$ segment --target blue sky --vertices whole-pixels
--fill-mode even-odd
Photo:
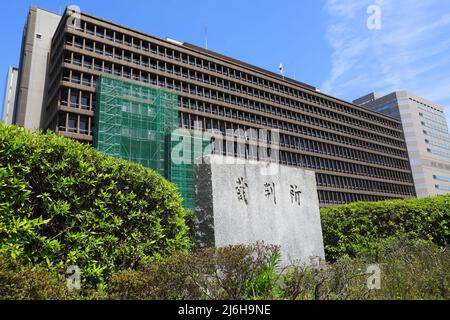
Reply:
[[[66,1],[62,0],[14,0],[3,6],[0,12],[0,29],[3,46],[0,55],[0,96],[3,97],[7,66],[18,64],[22,30],[29,6],[34,5],[56,12],[71,4],[78,5],[82,11],[122,24],[159,37],[169,37],[201,46],[205,46],[205,28],[208,35],[208,48],[221,53],[276,72],[280,63],[284,63],[285,75],[320,88],[324,92],[350,101],[371,91],[387,93],[397,90],[408,90],[443,105],[450,120],[450,1],[446,0],[237,0],[218,1],[206,0],[183,1],[179,0],[95,0]],[[366,23],[368,18],[367,7],[374,4],[381,8],[381,30],[368,30]]]

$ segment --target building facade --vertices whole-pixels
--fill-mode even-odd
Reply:
[[[9,67],[6,81],[6,85],[3,106],[3,113],[2,120],[5,124],[10,125],[12,124],[13,120],[14,107],[15,103],[16,93],[18,74],[18,68],[13,67]]]
[[[384,96],[373,93],[353,101],[371,110],[384,113],[397,118],[401,120],[403,127],[413,175],[417,196],[422,197],[445,194],[450,192],[450,136],[444,111],[442,107],[433,102],[406,91],[399,91]]]
[[[32,6],[29,12],[23,33],[22,46],[20,59],[18,84],[16,102],[14,108],[13,123],[33,130],[41,128],[41,120],[43,105],[46,99],[45,95],[47,82],[47,67],[53,36],[62,16]]]
[[[225,133],[230,130],[237,132],[248,132],[252,129],[266,129],[279,130],[279,159],[282,164],[308,168],[316,172],[319,199],[322,206],[334,205],[357,201],[373,201],[413,197],[415,193],[407,152],[400,121],[390,117],[318,92],[315,88],[245,63],[190,44],[169,39],[163,40],[87,14],[66,10],[53,36],[47,72],[46,86],[41,127],[50,129],[64,136],[88,143],[93,141],[94,124],[93,120],[96,108],[96,80],[103,75],[111,75],[129,81],[134,81],[178,93],[178,126],[191,130],[199,123],[204,130]],[[222,148],[221,152],[229,156],[246,156],[245,152],[230,148]],[[259,137],[246,135],[240,138],[250,145]],[[74,26],[74,15],[78,19]]]

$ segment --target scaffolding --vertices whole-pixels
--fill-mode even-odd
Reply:
[[[177,185],[180,193],[184,200],[184,207],[190,209],[195,209],[195,184],[196,180],[195,173],[195,164],[202,158],[205,153],[210,155],[210,140],[202,137],[197,137],[191,134],[191,132],[176,131],[171,136],[171,150],[176,150],[176,146],[180,144],[187,146],[187,150],[183,151],[190,153],[187,155],[182,155],[183,161],[179,159],[171,159],[170,174],[170,181]]]
[[[195,206],[195,155],[193,151],[201,140],[201,150],[205,149],[210,142],[198,137],[191,137],[190,133],[181,135],[174,130],[178,127],[178,95],[148,86],[107,76],[102,76],[97,79],[96,94],[96,110],[94,120],[94,147],[110,155],[141,164],[156,171],[176,185],[179,192],[183,198],[183,207],[193,210]],[[189,139],[192,147],[188,149],[190,161],[179,163],[171,160],[171,153],[179,138]]]

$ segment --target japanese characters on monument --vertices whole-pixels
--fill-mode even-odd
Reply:
[[[269,163],[264,162],[231,164],[227,161],[222,160],[215,163],[214,159],[221,159],[221,156],[210,156],[211,160],[197,166],[196,175],[197,184],[196,191],[196,232],[197,244],[201,247],[220,247],[239,244],[253,244],[259,241],[280,246],[284,262],[288,264],[293,261],[309,263],[312,258],[324,258],[322,233],[320,220],[319,205],[315,176],[315,172],[293,167],[279,166],[275,174],[264,174],[271,171],[267,170]]]

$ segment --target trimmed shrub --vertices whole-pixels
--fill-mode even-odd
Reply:
[[[174,186],[153,171],[142,166],[105,155],[84,144],[50,133],[32,133],[24,129],[0,123],[0,252],[12,258],[20,258],[30,265],[43,264],[51,268],[61,268],[76,264],[81,268],[83,280],[93,284],[103,281],[105,276],[116,270],[136,267],[140,264],[153,258],[188,249],[190,245],[182,201]]]
[[[321,210],[322,227],[327,260],[331,262],[343,257],[355,257],[362,254],[369,259],[375,259],[386,241],[400,238],[419,239],[431,242],[441,247],[447,246],[450,242],[450,195],[417,199],[412,199],[377,202],[361,202],[335,207],[325,208]]]

